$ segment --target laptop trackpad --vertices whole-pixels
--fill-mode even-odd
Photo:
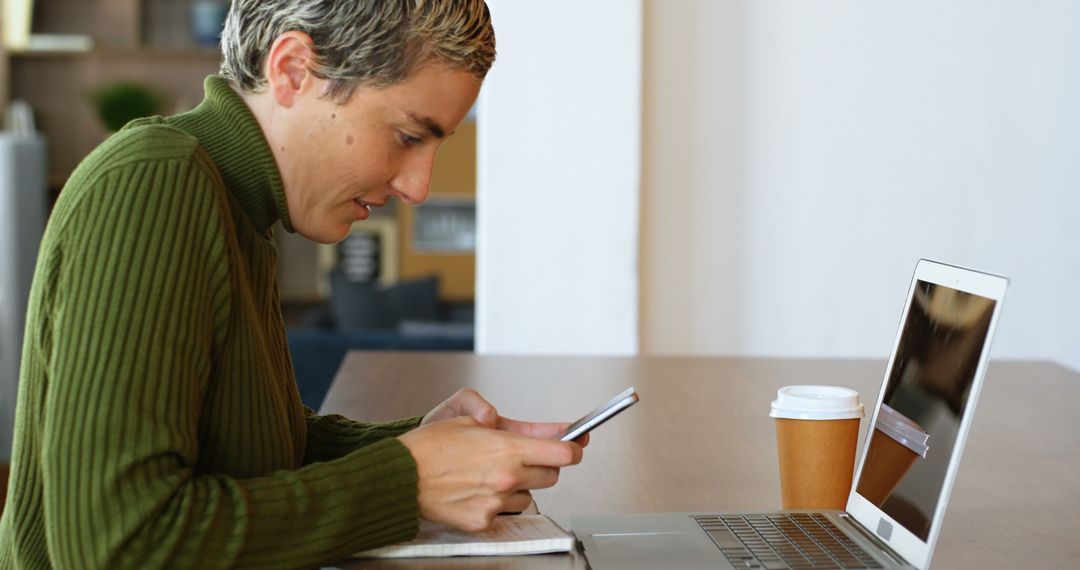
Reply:
[[[584,542],[587,557],[594,568],[674,568],[717,567],[717,553],[702,549],[703,533],[667,532],[635,532],[631,533],[615,533],[593,534]]]

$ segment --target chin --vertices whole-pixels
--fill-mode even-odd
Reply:
[[[335,229],[331,235],[331,241],[326,243],[336,244],[344,241],[349,235],[352,230],[353,224],[351,223],[342,225]]]
[[[348,235],[351,229],[351,224],[330,227],[312,228],[303,229],[295,228],[297,233],[309,240],[322,244],[332,245],[342,242]]]

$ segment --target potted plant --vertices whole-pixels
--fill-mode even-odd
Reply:
[[[116,132],[133,119],[159,114],[162,104],[162,99],[155,91],[144,85],[127,81],[121,81],[105,87],[93,94],[92,98],[99,116],[109,132]]]

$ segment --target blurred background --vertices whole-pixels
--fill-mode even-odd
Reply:
[[[997,358],[1047,359],[1080,369],[1080,246],[1080,65],[1080,4],[1070,0],[910,2],[738,0],[490,0],[500,52],[477,107],[440,154],[428,204],[382,210],[338,246],[318,246],[279,229],[280,288],[303,401],[316,408],[347,349],[464,350],[501,354],[702,355],[886,358],[916,260],[925,257],[1008,275],[1013,281],[993,353]],[[218,68],[217,34],[228,3],[208,0],[3,0],[0,102],[9,111],[0,143],[0,396],[0,439],[9,442],[26,291],[47,213],[79,159],[132,116],[179,113],[199,104],[203,78]]]
[[[852,0],[618,0],[531,2],[491,0],[500,54],[482,93],[478,123],[477,349],[482,352],[734,355],[883,358],[888,355],[917,258],[925,257],[1007,275],[1012,282],[992,354],[996,358],[1047,359],[1080,369],[1080,161],[1076,157],[1080,142],[1080,3],[1067,0],[982,0],[879,2]]]
[[[0,439],[8,443],[23,324],[23,314],[40,236],[52,206],[73,170],[87,153],[133,118],[150,115],[168,115],[188,111],[202,101],[204,77],[218,71],[220,31],[229,7],[228,0],[3,0],[4,46],[0,52],[0,108],[11,109],[0,147],[0,178],[3,184],[3,285],[0,291],[0,406],[4,411]],[[317,409],[344,353],[349,349],[472,350],[475,259],[476,130],[473,112],[441,152],[428,203],[420,208],[387,207],[361,225],[339,246],[320,246],[276,227],[280,253],[280,287],[296,369],[304,402]]]

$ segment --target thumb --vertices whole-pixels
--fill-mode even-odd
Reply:
[[[485,401],[481,401],[470,410],[470,415],[479,423],[485,427],[493,429],[497,426],[498,416],[496,409],[489,403]]]
[[[465,390],[460,394],[459,407],[460,413],[471,416],[474,419],[481,425],[488,428],[495,428],[498,421],[498,413],[494,406],[479,394],[473,390]]]

